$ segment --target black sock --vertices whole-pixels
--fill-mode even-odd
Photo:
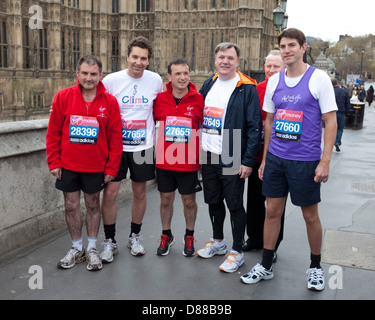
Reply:
[[[129,237],[131,237],[132,234],[135,233],[133,234],[138,234],[140,233],[142,224],[138,224],[131,222],[131,229]]]
[[[172,237],[172,234],[171,229],[167,229],[169,230],[162,230],[162,234],[165,235],[169,236],[167,237]]]
[[[274,252],[274,250],[263,249],[262,261],[261,264],[265,269],[270,270],[271,266],[272,268],[272,263]]]
[[[112,242],[116,243],[115,237],[116,229],[116,224],[111,224],[113,225],[104,225],[105,239],[111,239],[112,241]]]
[[[311,253],[310,257],[311,261],[310,268],[317,268],[317,269],[321,268],[320,263],[321,259],[321,255],[315,255]]]
[[[194,230],[190,230],[186,228],[185,237],[188,236],[193,236],[194,234]]]

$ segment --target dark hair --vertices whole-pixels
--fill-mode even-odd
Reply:
[[[172,71],[171,69],[172,65],[187,65],[189,68],[190,70],[190,67],[186,59],[182,58],[177,58],[172,60],[171,60],[169,64],[168,65],[168,74],[172,75]]]
[[[333,86],[338,86],[339,84],[338,80],[334,78],[332,79],[331,80]]]
[[[146,38],[142,36],[139,36],[130,41],[128,45],[128,51],[127,55],[129,56],[131,52],[133,47],[137,47],[148,50],[148,58],[150,61],[153,51],[151,42]]]
[[[84,62],[91,66],[96,65],[98,65],[99,69],[99,73],[103,72],[102,71],[102,64],[101,60],[97,57],[93,55],[84,55],[86,56],[82,56],[79,60],[76,68],[78,72],[79,71],[81,66]]]
[[[241,51],[239,46],[237,44],[228,42],[224,42],[219,44],[218,44],[215,49],[215,58],[218,52],[219,51],[223,51],[232,48],[234,48],[237,54],[238,59],[240,56]]]
[[[279,46],[282,38],[287,38],[296,39],[300,46],[302,47],[306,42],[306,38],[303,32],[298,29],[294,28],[287,28],[289,29],[285,29],[278,37],[278,42]]]

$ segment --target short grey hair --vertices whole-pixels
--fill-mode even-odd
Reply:
[[[93,55],[85,55],[80,58],[77,65],[77,71],[79,71],[81,66],[84,62],[91,66],[96,65],[98,65],[99,69],[99,73],[103,72],[102,71],[102,64],[101,60],[97,57]]]
[[[224,42],[219,44],[218,44],[215,49],[215,59],[216,57],[218,52],[221,51],[228,50],[226,49],[234,48],[237,54],[238,58],[240,57],[241,50],[239,46],[237,44],[228,42]]]
[[[280,56],[281,58],[281,54],[279,50],[271,50],[266,57],[265,60],[266,61],[269,57],[274,56]]]

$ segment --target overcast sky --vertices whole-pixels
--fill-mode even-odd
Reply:
[[[292,27],[297,28],[304,32],[306,36],[312,36],[320,38],[325,41],[335,42],[339,40],[339,35],[347,34],[353,36],[357,36],[371,34],[375,35],[375,0],[362,0],[358,1],[348,0],[287,0],[287,11],[289,18],[288,23],[288,27]]]

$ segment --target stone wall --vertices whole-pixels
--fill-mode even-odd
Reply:
[[[62,192],[54,188],[55,179],[49,172],[46,160],[46,150],[45,139],[48,123],[48,119],[42,120],[22,121],[10,123],[0,123],[0,242],[0,255],[29,244],[52,232],[66,227]],[[130,180],[125,180],[122,184],[119,196],[119,201],[127,199],[131,196],[131,187]],[[82,201],[81,207],[84,215],[84,206]]]

